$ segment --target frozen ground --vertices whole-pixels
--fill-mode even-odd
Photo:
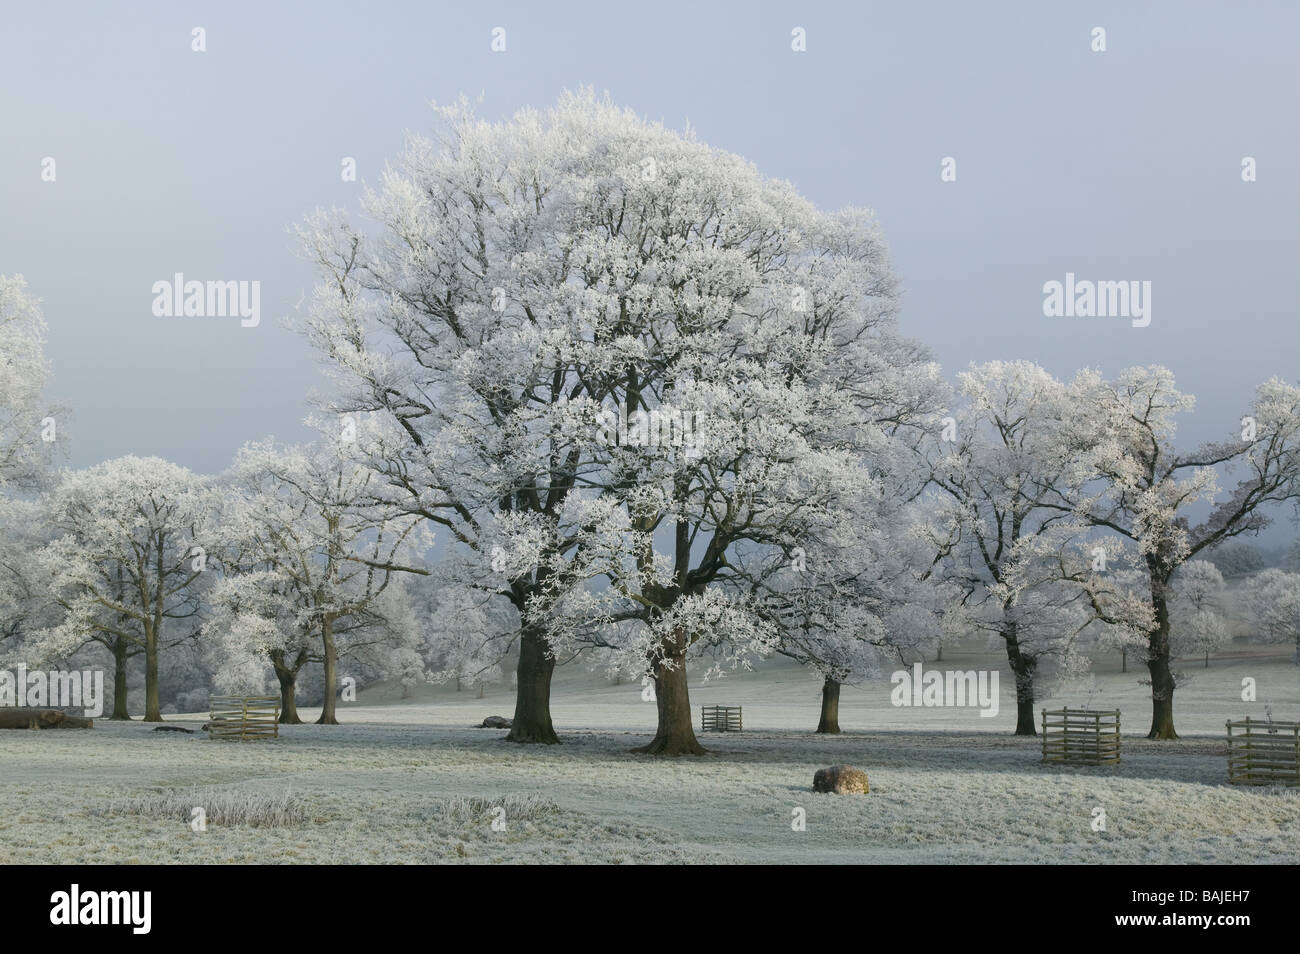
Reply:
[[[284,726],[281,740],[258,743],[210,743],[200,734],[154,733],[152,725],[99,722],[92,731],[0,732],[0,857],[10,863],[423,862],[838,862],[1293,863],[1300,859],[1300,791],[1243,789],[1226,784],[1223,722],[1248,715],[1300,719],[1300,672],[1282,651],[1257,649],[1186,671],[1195,677],[1175,698],[1180,742],[1148,743],[1149,700],[1135,673],[1102,664],[1093,706],[1122,709],[1126,746],[1120,766],[1062,769],[1040,765],[1037,740],[1013,738],[1014,708],[1004,672],[1001,714],[981,719],[975,710],[892,708],[887,678],[843,693],[840,737],[815,736],[820,683],[807,671],[784,664],[692,689],[693,704],[743,704],[744,734],[701,737],[713,755],[661,761],[627,753],[653,731],[654,707],[634,684],[615,685],[578,667],[563,667],[557,676],[553,711],[564,745],[544,747],[507,744],[501,731],[469,728],[488,714],[513,714],[508,689],[492,688],[481,701],[470,690],[430,689],[402,702],[397,691],[379,688],[339,711],[345,726]],[[304,814],[287,825],[209,824],[207,832],[192,832],[186,816],[148,817],[121,811],[123,798],[182,791],[181,803],[215,801],[215,794],[289,796]],[[846,762],[867,771],[873,792],[866,796],[813,795],[809,783],[816,767]],[[948,653],[939,668],[979,668],[998,664],[995,655]],[[1241,702],[1241,681],[1255,678],[1259,703]],[[1061,693],[1046,704],[1083,704],[1085,692]],[[506,807],[504,832],[491,827],[496,804]],[[806,811],[806,831],[792,830],[793,811]],[[1105,811],[1105,831],[1092,830],[1098,807]],[[197,729],[198,715],[169,720]]]

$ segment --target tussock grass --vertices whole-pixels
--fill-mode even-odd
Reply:
[[[193,808],[204,808],[207,823],[223,826],[271,827],[290,827],[305,824],[312,817],[305,803],[290,792],[265,793],[228,790],[171,789],[158,792],[147,792],[114,800],[96,813],[107,815],[132,815],[191,821]]]
[[[496,809],[501,808],[505,810],[506,821],[538,820],[554,814],[559,810],[556,804],[549,799],[537,793],[523,793],[496,797],[454,797],[443,800],[433,807],[433,816],[441,821],[465,824],[480,822],[491,818]]]

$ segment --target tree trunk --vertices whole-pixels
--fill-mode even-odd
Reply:
[[[1017,712],[1017,722],[1014,734],[1018,736],[1037,736],[1034,712],[1035,695],[1034,686],[1034,676],[1038,659],[1023,654],[1019,647],[1018,636],[1018,625],[1015,619],[1004,619],[1002,631],[1009,663],[1016,682]]]
[[[1008,644],[1008,656],[1016,681],[1017,705],[1017,722],[1014,734],[1018,736],[1037,736],[1034,707],[1035,703],[1034,674],[1036,667],[1036,660],[1028,658],[1021,654],[1018,648]]]
[[[707,754],[707,750],[699,743],[694,734],[685,661],[685,639],[681,634],[677,634],[662,647],[663,652],[653,665],[658,720],[656,735],[649,745],[633,749],[638,753],[673,756],[686,754],[695,755]]]
[[[1121,650],[1122,656],[1122,673],[1127,673],[1127,652],[1126,648]]]
[[[127,671],[128,647],[125,638],[121,636],[115,636],[112,648],[114,659],[114,698],[113,711],[109,720],[130,721],[130,716],[128,710],[128,694]]]
[[[157,630],[151,630],[146,633],[145,655],[146,659],[146,703],[145,722],[163,722],[159,701],[158,668],[158,655]]]
[[[1010,613],[1010,605],[1004,605],[1001,632],[1005,645],[1010,668],[1015,678],[1017,703],[1017,722],[1014,734],[1018,736],[1037,736],[1034,712],[1035,695],[1034,678],[1038,658],[1024,654],[1020,649],[1018,638],[1018,622]]]
[[[520,639],[520,655],[517,668],[516,708],[510,731],[506,738],[512,742],[554,744],[560,742],[552,723],[549,705],[552,674],[555,667],[555,659],[549,652],[544,637],[531,628],[526,628]]]
[[[1162,699],[1153,695],[1153,718],[1152,727],[1146,738],[1151,739],[1179,739],[1174,729],[1172,695]],[[1154,676],[1154,664],[1151,668]]]
[[[1147,739],[1177,739],[1173,718],[1174,680],[1170,666],[1170,646],[1169,639],[1170,623],[1164,576],[1153,571],[1151,575],[1152,606],[1155,611],[1156,627],[1149,635],[1148,668],[1151,677],[1153,718]]]
[[[280,723],[297,725],[303,723],[296,709],[296,682],[298,670],[290,667],[283,662],[283,652],[277,651],[272,653],[272,661],[280,688],[281,704]]]
[[[841,683],[829,676],[823,679],[821,713],[819,724],[816,730],[818,734],[839,734],[841,730],[838,721],[838,713]]]
[[[337,650],[333,634],[333,620],[328,618],[322,622],[322,640],[324,655],[324,683],[325,693],[322,706],[322,712],[316,724],[339,725],[336,715],[337,678]]]

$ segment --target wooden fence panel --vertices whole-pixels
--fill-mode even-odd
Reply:
[[[1111,764],[1120,762],[1120,712],[1115,710],[1066,709],[1042,711],[1042,761],[1047,762],[1082,764]]]
[[[209,738],[225,740],[248,740],[264,738],[278,738],[278,720],[280,712],[280,700],[278,696],[212,696],[210,704]]]
[[[701,731],[728,732],[736,732],[743,731],[742,706],[712,706],[701,708]]]
[[[1227,722],[1227,751],[1229,780],[1232,784],[1255,785],[1280,784],[1290,786],[1300,786],[1300,722],[1278,722],[1248,718],[1244,720]]]

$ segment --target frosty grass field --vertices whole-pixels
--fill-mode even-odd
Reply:
[[[975,709],[892,708],[887,677],[843,692],[840,737],[816,737],[820,683],[812,672],[771,661],[757,671],[691,687],[694,706],[743,704],[744,734],[700,736],[713,755],[663,760],[628,754],[653,734],[654,710],[635,683],[618,685],[575,664],[558,669],[552,708],[562,746],[521,746],[503,741],[503,731],[470,728],[488,714],[512,714],[512,693],[496,686],[480,701],[474,692],[432,687],[403,702],[397,689],[379,686],[339,712],[343,726],[284,726],[279,741],[218,744],[200,734],[154,733],[152,724],[100,722],[91,730],[0,733],[0,851],[9,863],[835,862],[1292,863],[1300,859],[1300,791],[1233,787],[1226,783],[1224,721],[1263,714],[1267,702],[1277,720],[1300,717],[1300,672],[1277,647],[1247,647],[1203,668],[1188,659],[1180,667],[1195,678],[1175,696],[1180,742],[1148,743],[1149,698],[1133,665],[1125,675],[1107,658],[1099,667],[1094,707],[1122,709],[1125,746],[1120,766],[1064,769],[1041,765],[1037,738],[1013,738],[1014,700],[1004,671],[1000,715],[981,719]],[[813,770],[838,761],[866,770],[873,791],[867,796],[813,795]],[[951,652],[935,667],[965,669],[998,665],[993,655]],[[222,804],[271,805],[266,824],[221,816]],[[207,831],[190,830],[191,805],[208,805]],[[1257,679],[1259,703],[1239,702],[1242,678]],[[1062,692],[1047,705],[1082,705],[1087,693]],[[197,729],[205,717],[192,713],[168,721]],[[806,809],[806,831],[792,830],[792,810]],[[495,806],[505,807],[506,830],[492,829]],[[1092,830],[1097,807],[1105,810],[1106,831]]]

